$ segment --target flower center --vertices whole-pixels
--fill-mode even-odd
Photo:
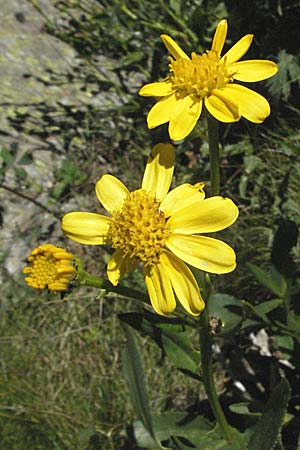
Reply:
[[[39,255],[40,256],[33,261],[32,268],[31,277],[36,278],[37,282],[40,286],[39,287],[43,288],[47,285],[54,281],[57,274],[57,270],[54,257],[53,256]]]
[[[121,209],[113,213],[108,235],[108,239],[113,248],[122,250],[124,256],[134,260],[138,260],[142,262],[146,265],[151,265],[157,263],[167,237],[170,234],[166,227],[166,219],[162,211],[159,210],[159,202],[154,198],[149,196],[146,191],[140,189],[131,193],[124,202]]]
[[[221,61],[215,51],[208,51],[201,55],[192,52],[191,59],[180,58],[182,59],[174,60],[171,56],[169,66],[172,73],[171,78],[172,82],[178,90],[188,92],[188,94],[193,94],[203,99],[211,94],[214,89],[221,89],[225,87],[227,83],[232,82],[234,73],[229,71],[225,60]]]

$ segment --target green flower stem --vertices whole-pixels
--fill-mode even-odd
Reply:
[[[121,295],[122,296],[146,302],[148,302],[148,297],[145,293],[129,288],[121,286],[114,286],[106,280],[100,277],[97,277],[92,275],[80,268],[78,271],[78,282],[80,286],[86,286],[98,288]]]
[[[220,189],[220,178],[219,155],[219,124],[217,120],[212,116],[208,112],[206,117],[207,122],[208,136],[209,145],[210,163],[210,174],[211,192],[211,196],[215,196],[219,195]]]
[[[97,277],[93,276],[81,269],[80,272],[78,269],[78,284],[81,286],[95,287],[96,288],[105,289],[104,286],[104,279],[100,277]]]
[[[200,316],[200,342],[201,358],[202,376],[205,389],[210,405],[223,437],[229,442],[233,441],[233,437],[231,429],[224,414],[219,401],[214,382],[212,364],[212,345],[213,339],[210,334],[209,323],[209,315],[207,306]]]
[[[213,337],[210,330],[208,303],[210,296],[210,287],[207,282],[203,282],[206,287],[206,297],[208,298],[205,309],[200,316],[200,338],[201,360],[202,374],[205,390],[211,407],[216,420],[224,438],[229,442],[233,441],[233,437],[231,429],[221,407],[216,390],[213,376],[212,359],[212,351]],[[218,121],[208,113],[207,116],[208,138],[209,142],[210,164],[211,196],[219,195],[220,187],[219,149]]]

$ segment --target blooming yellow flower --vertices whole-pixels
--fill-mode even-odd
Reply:
[[[175,295],[186,310],[193,315],[197,315],[205,306],[194,276],[186,263],[205,271],[220,274],[232,271],[236,265],[234,252],[231,247],[219,240],[204,236],[198,236],[198,233],[214,232],[230,226],[238,217],[238,209],[232,201],[218,196],[206,199],[203,190],[204,183],[198,183],[194,185],[184,184],[168,192],[170,187],[174,168],[174,150],[171,144],[158,144],[153,148],[148,160],[140,189],[130,192],[120,180],[108,174],[103,175],[96,184],[96,195],[110,216],[87,212],[72,212],[65,215],[62,220],[62,230],[70,238],[83,244],[94,245],[110,244],[115,250],[108,263],[107,274],[111,284],[117,285],[121,277],[135,269],[141,263],[152,306],[157,313],[164,314],[173,311],[176,306]]]
[[[193,52],[190,59],[170,36],[162,34],[161,38],[170,54],[169,61],[170,74],[163,81],[147,84],[138,93],[143,96],[154,96],[162,98],[151,108],[147,119],[149,128],[153,128],[159,125],[169,122],[169,132],[170,138],[176,141],[185,138],[193,129],[202,112],[203,103],[211,115],[221,122],[234,122],[243,117],[254,123],[261,123],[270,113],[270,106],[266,99],[259,94],[239,84],[234,83],[235,80],[245,82],[257,82],[275,75],[278,69],[274,62],[266,60],[256,60],[238,61],[248,51],[253,38],[253,34],[248,34],[241,38],[225,55],[221,56],[227,33],[227,20],[221,20],[217,27],[210,50],[201,55]]]
[[[28,259],[29,264],[23,269],[23,273],[29,275],[25,280],[28,286],[38,289],[47,289],[54,292],[67,290],[71,281],[75,276],[77,272],[73,264],[74,259],[73,255],[61,248],[50,244],[43,244],[32,250],[32,251]]]

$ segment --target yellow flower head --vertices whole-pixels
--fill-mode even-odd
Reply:
[[[232,271],[236,265],[234,252],[231,247],[219,240],[197,234],[221,230],[231,225],[238,217],[238,209],[232,201],[218,196],[206,199],[203,191],[204,183],[198,183],[194,185],[184,184],[168,192],[170,187],[174,168],[174,150],[171,144],[159,144],[154,147],[148,160],[140,189],[130,192],[120,180],[108,174],[103,175],[96,185],[96,195],[111,217],[95,213],[83,212],[72,212],[65,215],[62,220],[62,230],[70,238],[80,243],[92,245],[110,244],[115,250],[108,263],[107,274],[111,283],[116,286],[123,275],[132,271],[141,263],[152,306],[157,313],[162,314],[172,312],[176,306],[175,295],[187,311],[193,315],[198,315],[205,306],[196,281],[186,263],[205,271],[220,274]]]
[[[61,248],[50,244],[43,244],[33,250],[28,258],[29,264],[23,269],[23,273],[29,275],[25,280],[28,286],[38,289],[47,289],[54,292],[67,290],[71,281],[75,276],[77,272],[73,264],[74,260],[74,256]]]
[[[151,108],[147,119],[149,128],[153,128],[159,125],[169,122],[169,135],[174,141],[184,139],[194,128],[202,112],[203,103],[211,115],[221,122],[234,122],[243,117],[254,123],[261,123],[270,113],[270,106],[266,99],[257,93],[239,84],[234,83],[235,80],[245,82],[257,82],[275,75],[278,69],[274,62],[266,60],[256,60],[238,61],[248,51],[253,38],[252,34],[244,35],[224,56],[220,57],[227,34],[227,20],[221,20],[217,27],[210,50],[201,55],[193,52],[190,59],[186,54],[170,36],[160,35],[171,56],[169,65],[170,73],[163,81],[147,84],[139,90],[139,95],[161,97],[159,101]]]

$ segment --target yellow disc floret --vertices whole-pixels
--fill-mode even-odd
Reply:
[[[29,264],[23,269],[23,273],[29,275],[24,279],[29,286],[38,289],[48,289],[51,291],[66,291],[71,281],[77,273],[76,269],[73,264],[74,259],[73,255],[61,248],[50,244],[43,244],[33,250],[28,258]]]
[[[166,224],[166,220],[163,212],[159,210],[159,202],[148,194],[145,190],[141,189],[129,194],[121,209],[113,213],[108,235],[108,239],[113,248],[122,250],[124,256],[134,260],[138,260],[148,266],[158,262],[166,239],[169,234]]]
[[[171,81],[178,90],[190,94],[194,94],[202,99],[210,95],[214,89],[223,89],[228,83],[233,81],[233,73],[230,73],[226,65],[226,60],[221,61],[215,51],[208,51],[201,55],[192,52],[191,59],[182,58],[175,60],[171,57],[169,66],[172,73],[171,77]]]

